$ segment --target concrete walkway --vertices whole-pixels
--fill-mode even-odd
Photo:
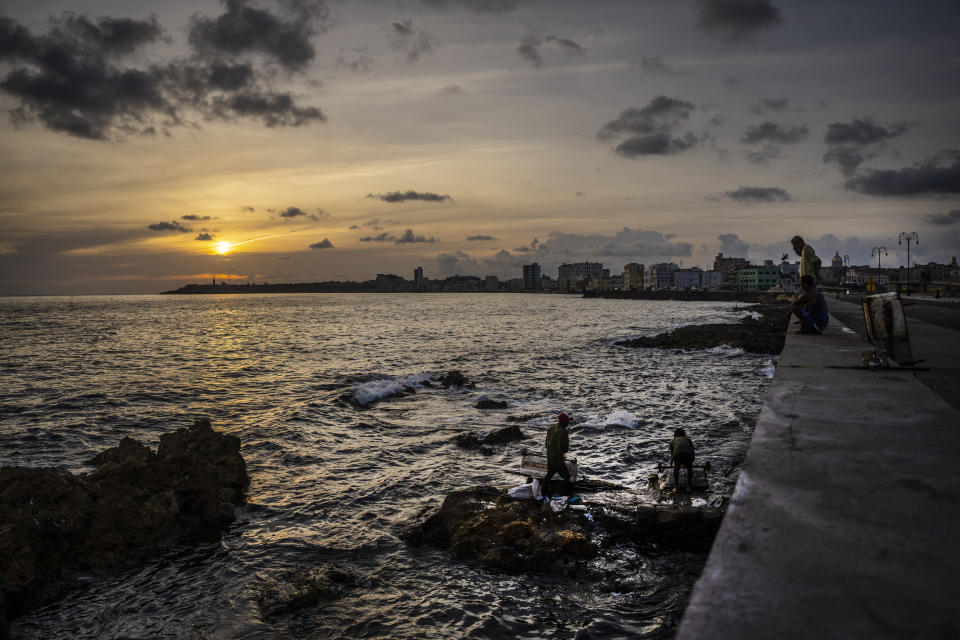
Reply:
[[[833,318],[826,333],[816,336],[789,334],[763,408],[728,511],[676,637],[685,640],[740,638],[960,638],[960,598],[956,595],[960,573],[960,413],[908,372],[853,369],[859,364],[861,351],[872,349],[858,334]],[[908,321],[912,341],[923,334]],[[953,332],[953,344],[960,344],[960,333]],[[915,357],[925,357],[915,346]]]

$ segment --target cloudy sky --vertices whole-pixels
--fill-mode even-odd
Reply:
[[[541,0],[252,0],[144,2],[140,0],[0,1],[0,294],[152,293],[216,277],[260,282],[365,280],[385,271],[409,277],[419,264],[431,278],[457,274],[520,277],[522,264],[538,261],[551,276],[561,262],[594,260],[618,272],[626,262],[673,261],[708,266],[716,253],[779,260],[793,234],[804,235],[826,261],[837,251],[865,264],[874,246],[886,246],[885,266],[907,263],[899,232],[918,232],[910,257],[923,262],[960,256],[960,11],[958,2],[774,0],[583,1]]]

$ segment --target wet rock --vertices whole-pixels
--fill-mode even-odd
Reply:
[[[285,573],[278,578],[265,581],[260,588],[258,603],[264,617],[271,617],[294,612],[301,609],[340,598],[357,583],[357,578],[353,573],[331,564]]]
[[[508,408],[508,403],[505,401],[494,400],[487,397],[481,397],[475,405],[475,408],[483,410],[496,409],[504,409]]]
[[[444,501],[440,509],[421,523],[408,527],[403,538],[414,545],[427,544],[449,549],[454,557],[462,559],[473,559],[507,572],[545,571],[560,563],[593,558],[596,554],[596,547],[582,531],[582,519],[574,512],[556,514],[543,512],[538,502],[527,500],[514,500],[498,489],[485,486],[450,493]]]
[[[519,426],[513,425],[504,428],[485,433],[479,433],[471,432],[459,434],[453,438],[458,445],[465,448],[476,448],[484,446],[503,444],[524,439],[525,437]]]
[[[444,388],[455,387],[462,387],[468,385],[468,380],[459,370],[452,370],[440,378],[439,382]]]
[[[748,352],[766,354],[779,354],[783,348],[787,326],[786,315],[787,307],[782,305],[754,305],[744,310],[760,314],[759,320],[750,314],[734,324],[716,324],[694,325],[679,328],[669,332],[650,337],[645,336],[618,342],[619,346],[642,348],[688,349],[702,349],[724,346],[743,349]]]
[[[540,414],[524,414],[517,416],[508,416],[506,419],[507,422],[526,422],[540,417]]]
[[[191,427],[161,436],[159,449],[156,454],[135,439],[124,438],[119,445],[94,456],[89,463],[97,467],[91,473],[76,475],[50,468],[7,467],[0,469],[0,568],[0,611],[10,618],[59,596],[76,585],[80,576],[94,576],[140,563],[161,548],[187,540],[214,535],[234,518],[234,507],[242,503],[249,481],[237,437],[214,432],[208,420],[199,420]]]

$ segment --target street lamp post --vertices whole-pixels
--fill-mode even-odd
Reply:
[[[880,289],[881,255],[888,255],[886,247],[873,247],[872,249],[871,256],[876,255],[878,260],[877,283],[877,293],[879,293]]]
[[[907,261],[907,294],[910,294],[910,271],[911,267],[910,258],[910,245],[911,241],[919,244],[919,238],[917,232],[901,232],[899,235],[898,244],[902,244],[905,239],[907,243],[908,258]]]
[[[847,283],[849,264],[850,259],[848,254],[843,256],[844,270],[844,278],[843,276],[844,287],[846,287]]]

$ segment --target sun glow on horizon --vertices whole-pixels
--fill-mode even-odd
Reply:
[[[224,255],[228,253],[232,250],[234,245],[228,242],[220,242],[215,244],[213,248],[216,253],[220,255]]]

